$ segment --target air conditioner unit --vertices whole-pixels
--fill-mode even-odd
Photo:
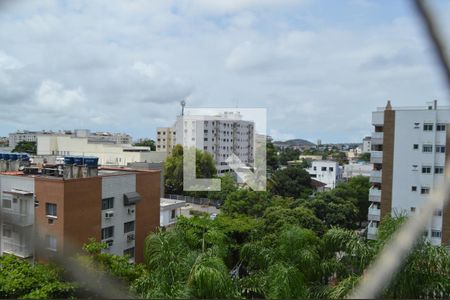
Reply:
[[[114,213],[112,212],[105,212],[105,219],[109,219],[113,217],[114,215]]]
[[[127,241],[129,242],[135,240],[135,235],[134,234],[130,234],[128,235],[127,236]]]
[[[136,211],[134,209],[128,209],[128,214],[132,214]]]

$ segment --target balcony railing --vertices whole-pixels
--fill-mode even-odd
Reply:
[[[25,245],[12,242],[4,240],[2,244],[2,251],[5,253],[13,254],[14,255],[23,258],[31,257],[33,254],[32,247],[28,246],[30,245]]]
[[[8,223],[20,226],[28,226],[33,225],[34,221],[34,215],[32,214],[23,214],[17,211],[4,209],[1,209],[0,216],[1,214],[2,220],[6,223]]]
[[[379,145],[383,144],[384,133],[382,132],[372,132],[371,137],[371,144],[374,145]]]
[[[367,239],[372,239],[370,240],[376,239],[377,234],[378,230],[379,229],[375,226],[373,226],[373,222],[371,221],[368,226],[367,229]]]
[[[378,164],[382,163],[383,157],[383,151],[371,151],[370,162],[373,163],[378,163]]]
[[[368,211],[368,220],[371,221],[380,221],[380,217],[381,213],[380,214],[380,209],[376,207],[376,206],[372,204],[369,208]]]
[[[382,171],[380,170],[372,170],[371,173],[370,177],[370,181],[374,183],[381,183],[382,179]]]
[[[381,200],[381,190],[377,188],[373,187],[369,189],[369,201],[372,202],[380,202]]]

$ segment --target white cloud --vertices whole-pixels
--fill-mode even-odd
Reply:
[[[86,98],[81,88],[73,89],[65,89],[63,85],[57,82],[50,80],[46,80],[41,83],[39,88],[36,92],[36,104],[45,110],[56,111],[63,113],[71,110],[76,111],[80,109],[80,105],[86,104]]]

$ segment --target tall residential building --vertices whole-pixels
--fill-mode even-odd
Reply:
[[[161,152],[166,152],[170,155],[174,146],[175,146],[176,132],[174,128],[170,127],[158,127],[157,130],[156,151]]]
[[[369,136],[365,137],[364,137],[362,145],[362,153],[366,153],[371,151],[371,137]]]
[[[24,141],[29,142],[37,142],[38,136],[46,135],[47,136],[68,136],[80,138],[87,138],[90,143],[118,144],[132,144],[132,138],[130,135],[123,133],[97,132],[92,132],[86,129],[77,129],[72,131],[71,130],[49,131],[32,131],[24,130],[9,134],[9,146],[13,148],[20,142]]]
[[[444,181],[445,162],[450,153],[448,145],[449,137],[448,133],[450,120],[450,107],[438,107],[436,101],[430,103],[423,107],[405,107],[393,108],[389,100],[385,108],[378,108],[372,115],[372,123],[375,129],[371,136],[372,144],[371,161],[373,168],[370,178],[372,186],[369,192],[370,205],[368,215],[368,239],[376,238],[377,230],[380,220],[387,215],[397,215],[401,214],[412,215],[418,212],[429,197],[430,191]],[[436,211],[424,231],[425,235],[433,245],[449,244],[450,238],[450,206],[447,207],[444,212],[442,208]]]
[[[226,161],[233,153],[246,165],[254,163],[254,154],[253,154],[255,134],[255,125],[253,121],[249,121],[243,120],[241,114],[237,112],[225,112],[217,115],[200,115],[178,116],[177,121],[174,127],[176,139],[174,144],[191,145],[198,149],[203,150],[211,154],[216,162],[216,167],[219,174],[227,172],[231,170]]]
[[[24,258],[34,258],[38,260],[49,260],[55,255],[69,255],[81,250],[82,245],[91,238],[108,243],[108,248],[102,251],[119,255],[129,255],[135,262],[142,262],[144,258],[144,238],[159,226],[160,206],[160,171],[149,171],[126,169],[107,169],[85,164],[82,158],[75,158],[83,162],[79,165],[66,159],[67,164],[43,169],[25,167],[22,171],[8,171],[0,170],[0,228],[0,254],[9,253]],[[7,164],[12,165],[10,160]]]

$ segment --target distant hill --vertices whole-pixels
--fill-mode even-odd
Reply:
[[[302,139],[290,139],[292,140],[282,141],[276,141],[272,143],[275,145],[294,146],[315,146],[315,144],[309,141]]]

